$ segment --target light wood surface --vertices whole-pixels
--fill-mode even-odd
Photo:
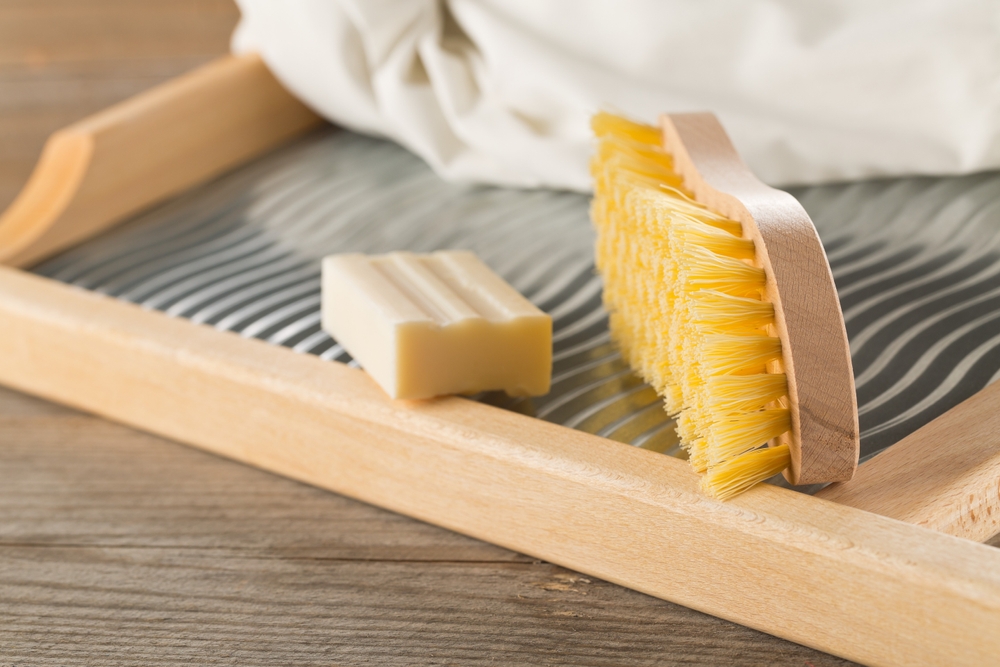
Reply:
[[[230,665],[272,667],[279,665],[585,665],[594,666],[669,665],[843,667],[847,661],[411,519],[8,390],[0,389],[0,628],[0,649],[5,663],[21,665]]]
[[[318,124],[320,119],[281,87],[256,55],[222,58],[100,112],[53,134],[46,145],[37,167],[24,189],[0,218],[0,262],[16,266],[28,265],[81,241],[136,212],[205,181]]]
[[[0,270],[0,349],[6,350],[0,382],[244,462],[819,649],[870,664],[981,665],[1000,652],[1000,553],[990,547],[765,484],[725,504],[702,495],[696,475],[685,462],[460,398],[408,403],[390,401],[362,371],[177,319],[7,268]]]
[[[994,383],[865,463],[852,481],[827,487],[818,494],[822,498],[971,539],[983,541],[1000,532],[1000,384]]]
[[[661,119],[665,148],[673,155],[675,166],[688,188],[703,205],[743,224],[744,237],[754,240],[758,262],[767,275],[766,299],[774,304],[776,332],[782,343],[782,362],[773,371],[787,374],[788,396],[781,403],[790,409],[792,430],[776,439],[789,445],[792,463],[784,475],[794,484],[810,484],[850,480],[856,470],[860,448],[856,393],[847,335],[833,278],[821,241],[807,213],[794,197],[763,184],[745,166],[718,120],[710,113],[663,115]]]

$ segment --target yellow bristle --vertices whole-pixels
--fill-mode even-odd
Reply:
[[[667,385],[667,391],[663,394],[665,401],[665,406],[669,414],[676,415],[683,409],[683,398],[679,384],[674,383]]]
[[[705,473],[708,469],[708,443],[706,438],[698,438],[690,442],[687,448],[689,462],[697,473]]]
[[[689,419],[685,425],[681,424],[682,413],[678,420],[677,432],[679,437],[681,437],[680,443],[683,449],[687,451],[689,462],[700,472],[704,472],[708,465],[707,442],[704,435],[696,433],[695,429],[687,430],[691,423]],[[684,431],[684,436],[680,436],[681,431]]]
[[[753,241],[749,239],[744,239],[685,215],[676,215],[672,220],[670,231],[673,242],[677,244],[682,252],[688,248],[695,247],[703,248],[715,254],[734,259],[751,260],[755,258],[755,249]]]
[[[751,298],[738,297],[711,290],[702,290],[691,294],[685,305],[691,311],[688,316],[697,321],[703,329],[721,333],[728,332],[751,332],[774,324],[774,311],[772,303]]]
[[[741,237],[742,233],[742,224],[736,221],[730,220],[725,218],[706,215],[703,213],[698,219],[707,225],[726,232],[735,237]]]
[[[725,375],[713,377],[707,381],[703,409],[709,413],[716,416],[759,410],[787,394],[787,382],[784,374],[773,374],[764,373],[749,375]]]
[[[708,453],[710,466],[719,464],[757,448],[791,429],[789,410],[782,408],[777,408],[726,416],[711,423],[708,427],[708,435],[711,445]]]
[[[697,420],[693,414],[689,411],[685,411],[679,415],[676,421],[677,425],[676,430],[682,441],[692,442],[700,436]]]
[[[659,170],[669,168],[672,163],[672,158],[658,144],[651,144],[634,138],[606,135],[598,148],[599,161],[594,163],[593,168],[604,168],[606,162],[624,159],[638,160],[637,164],[644,168],[649,167]],[[666,176],[672,180],[677,178],[676,173],[671,170]]]
[[[758,483],[776,475],[789,466],[791,459],[789,448],[786,444],[773,447],[766,447],[746,453],[721,465],[709,468],[701,483],[702,489],[708,494],[721,500],[725,500],[742,493]]]
[[[658,157],[654,151],[644,155],[641,151],[627,145],[621,144],[617,145],[605,146],[604,150],[611,152],[627,149],[628,153],[616,155],[608,160],[608,170],[615,172],[619,175],[626,174],[633,181],[633,185],[642,185],[652,190],[658,190],[665,183],[678,186],[682,181],[672,171],[666,159],[662,162],[655,161]]]
[[[704,377],[729,374],[751,374],[764,367],[767,362],[780,358],[781,352],[780,338],[761,335],[734,335],[712,334],[704,337],[697,352],[699,364]]]
[[[659,129],[651,126],[635,122],[620,116],[605,112],[599,112],[592,117],[591,124],[592,130],[597,137],[603,137],[608,136],[629,138],[639,142],[660,146],[661,137]]]
[[[748,264],[739,260],[718,255],[703,248],[693,247],[685,252],[683,264],[679,264],[679,278],[684,284],[685,291],[714,290],[741,297],[755,297],[763,291],[766,283],[766,277],[763,269]]]
[[[613,311],[609,315],[609,328],[612,340],[615,342],[623,359],[631,365],[632,349],[630,336],[627,332],[627,328],[620,313]]]
[[[668,224],[664,225],[665,231],[671,228],[675,219],[682,216],[737,237],[742,234],[742,224],[718,216],[705,209],[692,199],[682,188],[682,181],[678,176],[676,181],[663,182],[641,194],[644,203],[654,213],[665,217]]]
[[[599,142],[591,167],[596,191],[591,211],[596,231],[596,264],[604,280],[603,301],[608,311],[611,334],[625,360],[664,398],[667,412],[677,417],[680,442],[695,469],[722,483],[721,489],[742,489],[760,479],[758,468],[776,465],[780,457],[758,454],[755,449],[790,428],[787,409],[767,409],[788,392],[785,376],[765,373],[768,363],[781,357],[780,339],[773,337],[774,306],[762,299],[767,281],[764,270],[754,265],[757,251],[752,240],[743,238],[743,225],[702,206],[687,192],[669,154],[662,149],[660,130],[609,114],[597,114],[591,123]],[[712,490],[718,483],[706,482]]]

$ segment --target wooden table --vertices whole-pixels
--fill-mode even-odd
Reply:
[[[598,580],[34,398],[0,388],[0,664],[187,664],[280,665],[380,664],[795,665],[841,665],[845,661]],[[223,53],[238,13],[227,0],[0,0],[0,210],[11,200],[26,179],[48,132]]]

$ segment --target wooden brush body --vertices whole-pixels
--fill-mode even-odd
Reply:
[[[788,395],[778,401],[791,412],[791,430],[778,438],[779,443],[789,444],[791,464],[784,474],[792,484],[846,481],[853,477],[859,457],[859,428],[854,378],[846,329],[828,260],[812,221],[795,197],[761,183],[745,166],[718,120],[710,113],[663,115],[661,119],[664,147],[673,157],[675,169],[699,204],[742,224],[744,237],[753,240],[756,248],[755,264],[764,269],[767,278],[764,298],[774,304],[775,321],[773,334],[781,339],[782,359],[767,370],[787,374]]]

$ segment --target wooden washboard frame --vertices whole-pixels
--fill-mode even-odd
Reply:
[[[69,405],[853,660],[869,664],[978,665],[997,660],[1000,646],[1000,550],[976,543],[1000,532],[1000,383],[994,384],[862,466],[853,482],[828,488],[815,497],[765,485],[725,504],[705,497],[686,462],[457,397],[413,404],[389,400],[360,370],[170,317],[17,270],[79,242],[146,207],[211,178],[322,122],[280,87],[257,56],[226,57],[53,134],[30,181],[0,222],[0,316],[0,383]]]

